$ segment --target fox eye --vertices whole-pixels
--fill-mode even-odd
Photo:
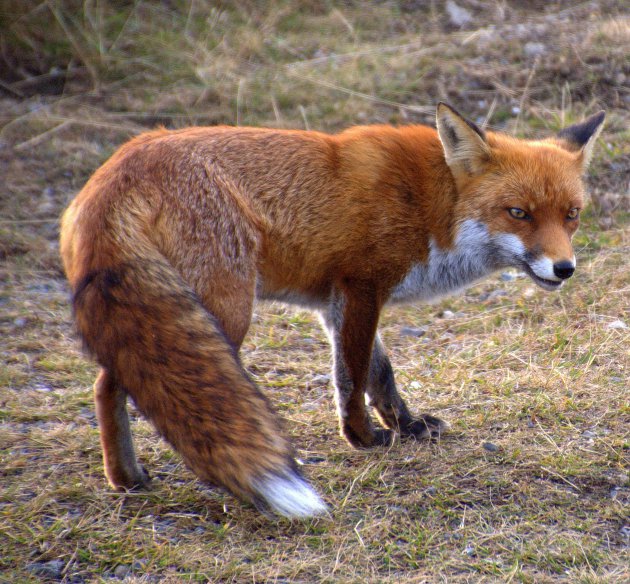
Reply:
[[[575,207],[575,208],[570,209],[567,214],[567,219],[572,220],[577,219],[579,215],[579,208]]]
[[[523,210],[519,208],[509,208],[508,211],[511,216],[516,219],[530,219],[530,216]]]

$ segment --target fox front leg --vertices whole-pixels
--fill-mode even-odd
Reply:
[[[378,333],[373,346],[367,389],[368,403],[375,408],[378,418],[385,427],[395,430],[400,433],[402,437],[412,437],[416,439],[436,438],[448,428],[448,424],[436,417],[424,413],[415,420],[411,415],[403,399],[400,395],[396,387],[392,366]]]
[[[335,398],[340,424],[341,435],[355,448],[390,444],[395,433],[389,429],[375,429],[369,417],[365,402],[365,392],[369,374],[371,354],[377,327],[379,312],[379,306],[369,294],[335,290],[332,295],[328,309],[321,313],[321,320],[331,342],[333,355],[333,378],[335,390]]]

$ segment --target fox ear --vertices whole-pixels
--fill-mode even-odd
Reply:
[[[578,160],[583,170],[586,169],[592,157],[593,148],[598,137],[603,127],[603,123],[605,118],[605,110],[592,115],[583,122],[565,128],[558,133],[557,137],[563,140],[563,144],[569,151],[579,152]]]
[[[486,141],[484,132],[473,123],[462,116],[452,107],[440,101],[437,107],[437,126],[438,134],[444,150],[446,162],[456,177],[464,175],[473,175],[482,171],[490,156],[490,149]]]

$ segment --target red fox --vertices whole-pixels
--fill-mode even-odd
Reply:
[[[318,312],[332,345],[335,398],[342,436],[355,448],[390,444],[395,434],[419,439],[437,436],[448,426],[428,413],[414,418],[396,389],[392,367],[377,333],[380,312],[387,304],[430,299],[456,291],[503,267],[522,268],[542,289],[557,290],[577,266],[571,244],[583,203],[583,174],[606,115],[602,111],[546,140],[527,141],[480,129],[443,102],[437,108],[437,130],[424,126],[368,126],[351,128],[339,134],[255,128],[210,127],[146,132],[121,147],[93,176],[71,204],[62,218],[61,253],[72,290],[75,321],[85,346],[102,367],[93,388],[106,475],[113,488],[128,489],[145,485],[149,476],[136,460],[126,406],[128,395],[201,480],[221,487],[269,512],[290,517],[306,517],[325,512],[326,504],[303,477],[271,406],[242,367],[237,353],[248,329],[255,299],[274,299],[309,307]],[[373,407],[382,427],[374,427],[365,404]]]

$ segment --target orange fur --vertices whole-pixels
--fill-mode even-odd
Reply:
[[[129,488],[146,483],[147,475],[135,460],[124,399],[128,394],[200,478],[285,515],[307,515],[321,511],[321,503],[300,476],[272,409],[241,367],[237,353],[248,328],[255,296],[310,305],[319,311],[334,346],[336,395],[342,434],[356,447],[390,442],[393,430],[416,437],[432,436],[446,427],[439,419],[426,415],[414,420],[396,390],[391,365],[376,334],[380,311],[387,302],[446,293],[506,263],[508,247],[523,248],[532,258],[547,257],[557,262],[571,258],[570,238],[578,223],[567,219],[567,211],[582,204],[581,174],[587,155],[573,144],[571,137],[534,143],[482,132],[445,105],[438,112],[438,128],[374,126],[352,128],[338,135],[282,130],[219,127],[147,132],[124,145],[98,170],[69,207],[62,220],[61,251],[73,295],[78,332],[103,369],[94,387],[107,477],[115,488]],[[386,429],[374,429],[365,407],[365,392]],[[513,207],[526,207],[532,221],[517,221],[505,211]],[[484,253],[484,264],[467,252],[470,242]],[[535,259],[534,270],[548,268]]]

